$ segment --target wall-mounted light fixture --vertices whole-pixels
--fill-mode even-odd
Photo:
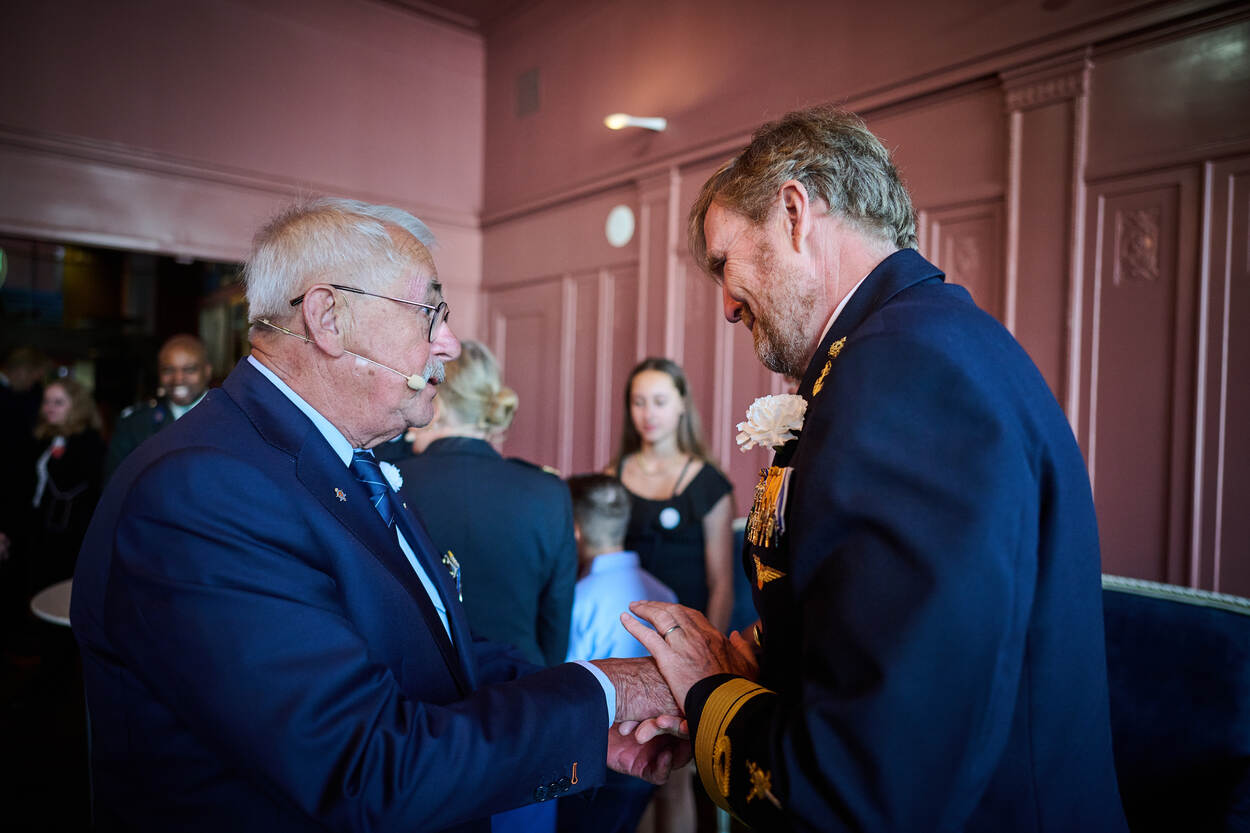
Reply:
[[[667,125],[667,119],[660,117],[640,117],[622,113],[614,113],[604,118],[604,125],[613,130],[618,130],[628,127],[638,127],[657,132],[664,131]]]

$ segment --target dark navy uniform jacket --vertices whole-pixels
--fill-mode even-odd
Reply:
[[[777,451],[771,485],[785,484],[769,533],[769,489],[752,510],[761,532],[749,536],[742,555],[763,624],[760,683],[722,674],[697,683],[687,700],[700,778],[714,799],[760,830],[1118,833],[1126,829],[1116,786],[1109,726],[1097,529],[1086,468],[1067,421],[1039,372],[1010,334],[912,249],[889,256],[865,280],[825,336],[798,389],[808,406],[800,435]]]
[[[574,664],[536,670],[509,649],[472,639],[453,585],[419,521],[402,511],[398,523],[447,607],[450,641],[429,596],[361,484],[306,416],[244,358],[224,385],[124,461],[104,493],[79,558],[71,606],[72,629],[80,647],[91,729],[95,829],[143,831],[490,830],[489,814],[603,783],[608,719],[603,690],[592,674]]]
[[[422,453],[397,463],[404,480],[401,492],[424,523],[440,554],[451,549],[460,566],[465,612],[475,635],[516,647],[532,663],[552,665],[562,662],[567,654],[573,597],[578,567],[569,490],[561,479],[532,464],[518,459],[505,459],[486,440],[464,437],[446,437],[433,441]]]
[[[142,443],[165,427],[172,424],[175,419],[168,400],[163,398],[150,400],[123,410],[116,423],[106,456],[104,476],[108,479],[124,459]]]

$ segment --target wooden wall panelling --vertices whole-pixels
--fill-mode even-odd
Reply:
[[[1098,513],[1104,572],[1183,584],[1187,582],[1192,463],[1195,344],[1196,339],[1198,174],[1194,167],[1139,175],[1090,185],[1087,224],[1086,284],[1083,311],[1084,343],[1081,368],[1084,402],[1078,434],[1086,453]]]
[[[920,224],[924,230],[923,248],[934,258],[936,264],[946,273],[948,282],[959,284],[969,290],[977,304],[999,320],[1003,322],[1003,206],[1000,198],[961,205],[928,209],[920,212]]]
[[[639,201],[638,238],[640,267],[638,289],[638,333],[636,343],[639,349],[638,359],[653,355],[668,355],[673,349],[674,334],[669,322],[675,317],[680,318],[680,295],[675,291],[672,257],[675,242],[672,237],[673,210],[671,193],[674,187],[673,174],[666,172],[638,182]]]
[[[1250,135],[1250,4],[1229,4],[1211,16],[1199,15],[1100,46],[1093,55],[1097,67],[1091,85],[1089,176],[1100,179],[1125,173],[1191,164],[1241,154]]]
[[[719,288],[695,266],[687,254],[680,259],[679,272],[683,293],[684,316],[681,320],[684,348],[680,361],[690,382],[692,397],[697,405],[705,439],[714,450],[717,444],[717,435],[723,407],[720,403],[724,387],[728,381],[724,374],[724,330],[728,326],[721,312]]]
[[[571,363],[565,361],[569,330],[570,314],[566,306],[576,290],[570,278],[554,278],[538,283],[494,291],[489,298],[490,345],[500,362],[505,383],[518,393],[519,403],[517,413],[503,446],[505,455],[520,456],[535,463],[554,466],[563,472],[572,464],[571,424],[564,411],[571,402]]]
[[[600,360],[600,369],[608,375],[600,381],[600,404],[605,410],[599,422],[601,434],[596,436],[596,469],[605,467],[617,453],[621,437],[621,430],[626,412],[624,387],[630,371],[636,364],[639,351],[637,337],[639,316],[644,313],[639,308],[638,299],[640,282],[636,268],[621,267],[611,271],[612,301],[611,311],[602,313],[608,319],[602,329],[609,334],[607,343],[601,342],[601,348],[610,351],[605,361]]]
[[[1250,514],[1245,511],[1250,504],[1250,400],[1250,156],[1208,164],[1205,168],[1204,262],[1201,283],[1197,434],[1195,449],[1194,529],[1191,578],[1193,585],[1250,597]]]
[[[1006,278],[1003,311],[1005,324],[1030,354],[1060,402],[1068,402],[1069,373],[1069,320],[1072,309],[1073,277],[1072,247],[1077,243],[1076,210],[1084,168],[1085,100],[1091,63],[1083,50],[1002,73],[1010,129],[1007,204]]]
[[[606,315],[604,307],[611,306],[611,276],[606,270],[571,277],[573,292],[569,301],[572,305],[571,315],[567,322],[567,330],[574,337],[561,339],[564,345],[562,357],[570,366],[570,384],[561,393],[566,404],[564,415],[569,424],[564,444],[567,448],[567,464],[562,460],[561,473],[565,475],[589,471],[595,468],[596,442],[599,433],[600,399],[599,380],[603,374],[601,365],[606,353],[603,346],[605,334],[602,324]],[[605,333],[608,338],[612,333],[610,327]]]

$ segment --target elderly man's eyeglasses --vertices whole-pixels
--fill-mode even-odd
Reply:
[[[448,304],[444,301],[434,305],[374,293],[348,286],[335,284],[327,284],[337,290],[390,300],[399,303],[420,308],[429,315],[429,329],[427,337],[428,341],[433,342],[439,325],[448,320],[449,316]],[[304,299],[305,295],[301,295],[289,301],[292,307],[298,306]]]

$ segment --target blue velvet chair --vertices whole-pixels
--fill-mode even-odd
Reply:
[[[1120,791],[1132,833],[1202,833],[1206,831],[1250,831],[1250,599],[1113,576],[1102,577],[1113,741]]]

